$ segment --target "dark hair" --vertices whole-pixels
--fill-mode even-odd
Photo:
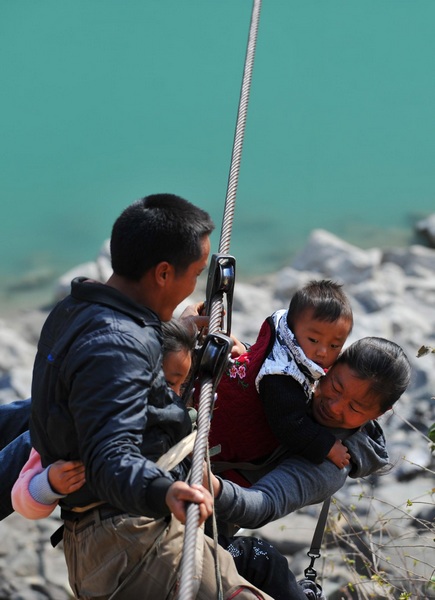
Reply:
[[[149,269],[163,261],[167,261],[179,272],[183,272],[191,263],[201,259],[201,243],[204,237],[211,234],[214,228],[214,224],[209,214],[181,197],[171,194],[154,194],[138,200],[126,208],[114,223],[110,243],[112,267],[115,274],[137,282]]]
[[[379,398],[381,411],[384,412],[394,405],[405,391],[410,382],[411,374],[411,365],[403,349],[394,342],[378,337],[365,337],[353,343],[345,349],[331,368],[340,363],[345,364],[353,371],[358,378],[371,381],[371,389]]]
[[[313,318],[320,321],[334,322],[341,318],[349,320],[351,331],[353,324],[353,312],[349,300],[342,289],[342,285],[329,280],[314,280],[309,282],[294,294],[290,302],[287,317],[287,324],[293,331],[295,322],[306,309],[313,309]]]
[[[163,343],[163,353],[164,355],[170,352],[178,352],[184,350],[191,352],[194,350],[198,331],[194,321],[185,321],[174,318],[169,321],[162,323]]]

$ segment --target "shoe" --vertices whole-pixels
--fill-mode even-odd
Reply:
[[[304,579],[297,582],[299,586],[301,586],[304,593],[307,597],[307,600],[327,600],[324,594],[322,589],[319,585],[312,581],[308,579]]]

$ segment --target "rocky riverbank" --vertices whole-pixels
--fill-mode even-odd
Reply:
[[[385,250],[374,248],[365,250],[352,246],[323,230],[315,230],[289,266],[276,273],[247,282],[237,281],[233,307],[233,334],[252,343],[264,318],[278,308],[286,307],[293,292],[311,278],[330,278],[343,283],[354,309],[355,325],[349,342],[367,335],[386,337],[400,344],[408,354],[413,367],[413,378],[410,388],[392,412],[381,420],[388,442],[393,468],[389,474],[372,478],[367,482],[350,480],[338,494],[331,509],[326,548],[316,566],[329,599],[352,598],[397,598],[404,592],[411,594],[400,598],[431,598],[435,595],[427,583],[433,575],[435,556],[433,543],[434,497],[434,461],[426,435],[429,427],[435,420],[435,354],[417,358],[420,346],[435,347],[435,249],[421,245]],[[61,548],[52,549],[48,538],[60,523],[56,512],[50,519],[33,523],[13,514],[0,524],[0,600],[62,600],[71,597]],[[0,321],[0,404],[29,396],[32,364],[40,328],[47,314],[46,309],[19,313],[12,319]],[[308,565],[307,553],[320,507],[309,507],[256,532],[278,546],[288,557],[292,568],[299,576]],[[103,280],[111,273],[106,243],[96,260],[80,266],[60,279],[53,294],[53,300],[67,293],[70,280],[78,274]],[[201,285],[191,300],[203,300],[205,286]]]

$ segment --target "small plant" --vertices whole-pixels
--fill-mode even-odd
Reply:
[[[432,443],[431,447],[431,451],[434,452],[435,448],[435,423],[429,428],[428,435],[428,436]]]
[[[432,453],[435,452],[435,423],[433,423],[429,428],[428,432],[428,436],[431,442],[431,446],[430,448]],[[419,358],[426,355],[431,353],[435,353],[435,348],[434,348],[430,346],[422,345],[419,349],[417,353],[417,357]]]
[[[434,524],[409,513],[409,507],[417,508],[423,505],[433,505],[435,489],[428,490],[423,496],[408,500],[402,507],[389,504],[385,501],[370,495],[371,490],[366,482],[361,481],[360,485],[366,490],[357,496],[364,502],[363,516],[358,516],[357,511],[350,509],[346,502],[340,502],[334,498],[328,525],[322,576],[327,580],[331,576],[330,565],[344,564],[350,575],[347,587],[349,595],[343,597],[361,600],[384,598],[390,600],[427,599],[432,597],[434,576],[433,554]]]

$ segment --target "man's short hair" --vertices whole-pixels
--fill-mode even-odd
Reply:
[[[201,244],[204,237],[210,235],[214,228],[214,224],[209,214],[181,197],[171,194],[155,194],[143,198],[133,203],[124,210],[113,225],[110,245],[113,273],[131,280],[138,281],[147,271],[161,262],[166,261],[172,265],[177,272],[183,272],[191,263],[200,259],[202,251]]]

